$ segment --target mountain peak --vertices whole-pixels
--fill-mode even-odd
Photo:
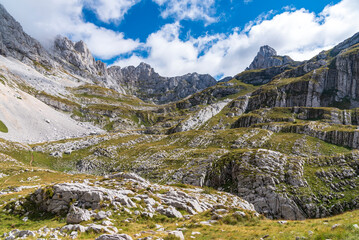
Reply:
[[[86,44],[81,40],[75,43],[66,37],[61,36],[57,36],[54,42],[54,53],[59,57],[72,65],[71,67],[74,66],[81,70],[85,70],[90,73],[95,75],[101,73],[101,75],[105,75],[107,71],[106,69],[106,65],[100,61],[96,61],[92,55]],[[81,72],[78,73],[81,74]]]
[[[263,45],[265,46],[261,46],[259,51],[257,55],[261,55],[265,57],[269,57],[276,56],[277,54],[276,50],[273,48],[267,45]]]
[[[290,57],[286,56],[278,56],[276,50],[268,45],[263,45],[265,46],[260,47],[260,49],[256,56],[250,65],[246,70],[262,69],[267,68],[284,65],[294,61]]]
[[[153,69],[152,66],[144,62],[142,62],[135,68],[143,70],[149,70]]]

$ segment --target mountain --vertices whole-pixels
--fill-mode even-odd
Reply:
[[[252,96],[249,106],[249,110],[257,109],[263,107],[292,107],[296,106],[315,107],[330,107],[355,108],[359,106],[357,97],[359,92],[357,87],[358,81],[358,70],[357,66],[358,56],[358,38],[357,34],[351,38],[340,44],[331,51],[323,52],[308,61],[301,63],[297,68],[289,70],[278,75],[275,80],[268,85],[257,90]],[[343,45],[349,46],[337,53]],[[337,54],[332,57],[332,51]]]
[[[163,104],[169,102],[174,102],[180,100],[201,90],[216,84],[216,80],[208,74],[203,75],[194,73],[176,77],[163,77],[156,73],[150,65],[142,63],[136,67],[131,66],[123,68],[117,66],[113,66],[108,69],[109,75],[115,80],[118,85],[123,86],[128,94],[134,95],[145,101],[152,101],[156,103]]]
[[[286,71],[297,67],[301,63],[293,60],[288,56],[278,56],[276,51],[271,47],[266,45],[261,47],[258,53],[248,68],[243,72],[235,76],[235,78],[245,83],[256,85],[262,85],[267,83],[273,80],[273,78]]]
[[[47,66],[51,66],[51,59],[49,55],[45,49],[41,45],[38,41],[32,38],[27,34],[23,30],[20,24],[8,13],[4,7],[0,3],[0,33],[1,31],[0,40],[0,54],[4,56],[13,57],[25,63],[34,65],[34,63],[38,62]]]
[[[280,66],[292,63],[295,62],[288,56],[278,56],[276,51],[274,49],[267,45],[260,47],[260,49],[256,56],[250,65],[246,70],[262,69],[267,68],[273,67]]]
[[[161,77],[150,65],[143,63],[136,67],[107,66],[94,58],[84,42],[74,42],[64,37],[57,37],[51,49],[46,49],[24,32],[19,24],[1,6],[0,25],[0,110],[0,210],[0,233],[4,232],[9,239],[26,235],[40,237],[55,236],[95,239],[142,237],[152,236],[171,239],[173,234],[188,238],[198,235],[205,238],[238,238],[238,230],[247,238],[259,238],[268,235],[277,239],[303,237],[322,239],[355,239],[357,231],[354,225],[359,212],[358,198],[359,190],[359,102],[358,97],[359,33],[306,61],[294,61],[285,56],[278,56],[274,49],[264,45],[247,70],[217,82],[210,75],[194,73],[176,77]],[[267,219],[289,219],[294,221],[271,221]],[[13,229],[13,223],[20,228],[28,228],[23,231]],[[117,234],[119,225],[125,234]],[[314,221],[309,218],[329,218]]]
[[[58,36],[55,40],[52,49],[48,50],[42,47],[40,43],[24,32],[20,24],[7,12],[5,8],[1,5],[0,10],[0,31],[1,35],[0,48],[0,53],[4,56],[13,57],[29,65],[31,65],[40,71],[46,71],[50,73],[55,69],[55,71],[62,68],[68,73],[85,78],[85,82],[91,81],[95,84],[112,88],[122,93],[139,96],[143,101],[151,101],[162,104],[178,100],[199,91],[205,88],[216,84],[215,79],[208,75],[203,75],[195,73],[177,77],[167,78],[162,77],[155,73],[150,66],[141,64],[137,68],[131,67],[127,67],[122,69],[118,67],[107,68],[106,64],[99,60],[95,60],[85,43],[81,41],[74,43],[65,37]],[[129,91],[125,92],[124,88]]]

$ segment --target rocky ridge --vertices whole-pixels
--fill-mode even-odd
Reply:
[[[208,74],[203,75],[194,73],[176,77],[163,77],[156,73],[150,65],[143,63],[136,67],[131,66],[122,68],[117,66],[113,66],[108,69],[109,75],[116,81],[117,85],[122,86],[125,88],[128,94],[132,94],[145,101],[150,101],[159,104],[178,101],[201,90],[212,86],[216,84],[216,80]]]
[[[176,187],[164,186],[153,184],[133,173],[118,173],[106,177],[101,181],[93,182],[85,179],[84,183],[64,183],[39,189],[25,198],[7,204],[8,213],[24,215],[31,219],[34,214],[43,213],[48,213],[65,216],[67,224],[58,229],[43,227],[37,231],[23,230],[13,230],[5,235],[5,239],[10,239],[32,237],[51,238],[62,237],[77,238],[78,234],[94,232],[95,234],[106,233],[95,239],[133,239],[128,234],[119,234],[120,229],[116,227],[120,221],[124,224],[130,224],[141,219],[154,219],[161,215],[175,219],[190,219],[195,215],[211,210],[214,218],[220,219],[229,214],[232,208],[243,217],[250,213],[258,216],[251,204],[237,197],[227,193],[207,194],[198,188],[190,188],[183,191]],[[165,230],[164,228],[159,227],[150,234],[159,236],[171,235],[180,236],[184,239],[182,232],[179,227],[176,231]],[[209,219],[200,223],[210,225],[218,221]],[[145,232],[134,235],[140,237]]]

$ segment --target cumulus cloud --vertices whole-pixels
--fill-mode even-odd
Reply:
[[[117,22],[121,21],[127,11],[133,6],[141,0],[85,0],[85,2],[86,6],[94,10],[101,21],[109,23],[111,21]]]
[[[143,61],[152,65],[160,74],[168,76],[181,75],[190,72],[208,73],[214,76],[231,75],[237,74],[248,66],[262,45],[269,45],[275,48],[280,55],[288,55],[297,60],[304,60],[310,58],[324,49],[328,49],[359,31],[359,23],[357,19],[359,15],[359,0],[343,0],[335,5],[328,5],[319,15],[305,9],[285,8],[283,12],[274,16],[274,12],[269,12],[248,23],[242,30],[235,28],[231,33],[206,35],[197,38],[189,37],[185,40],[179,37],[182,19],[201,20],[208,24],[215,20],[213,10],[215,0],[152,0],[161,6],[163,17],[175,17],[175,22],[166,25],[156,32],[149,35],[146,41],[142,43],[137,40],[126,39],[122,33],[99,27],[93,24],[84,22],[82,15],[83,6],[93,8],[101,21],[112,21],[121,20],[128,9],[141,0],[38,0],[34,1],[22,0],[0,0],[14,17],[21,23],[26,31],[43,43],[47,43],[58,34],[66,35],[75,40],[84,40],[97,58],[109,59],[122,54],[127,58],[119,58],[115,64],[122,66],[136,65]],[[148,51],[146,57],[136,54],[137,50]]]
[[[62,35],[70,37],[73,41],[84,40],[94,55],[99,58],[104,59],[109,59],[123,53],[129,52],[137,48],[140,44],[137,40],[125,39],[124,34],[107,29],[99,27],[91,23],[85,22],[82,17],[82,11],[84,6],[91,7],[94,1],[86,0],[38,0],[34,1],[22,0],[0,0],[13,17],[19,21],[23,27],[25,31],[35,38],[41,41],[41,43],[47,47],[51,46],[53,40],[56,35]],[[121,18],[125,11],[130,7],[129,2],[134,4],[135,0],[101,0],[96,3],[98,7],[97,11],[99,16],[105,21],[117,18]]]
[[[212,23],[216,21],[216,17],[213,17],[215,0],[152,0],[162,7],[162,11],[161,14],[163,18],[172,17],[178,20],[188,19],[193,20],[204,20],[207,24]]]
[[[179,38],[180,23],[169,24],[149,36],[145,45],[150,50],[147,58],[135,55],[127,59],[119,59],[115,64],[123,66],[130,64],[136,65],[142,61],[148,62],[160,73],[166,75],[177,75],[192,72],[208,73],[214,76],[231,75],[237,74],[248,66],[258,51],[259,47],[266,44],[273,47],[282,55],[289,55],[296,60],[304,60],[310,58],[322,50],[330,48],[359,31],[359,23],[356,19],[359,15],[359,2],[355,0],[344,0],[335,5],[329,5],[318,15],[305,9],[291,10],[276,15],[270,19],[262,18],[249,24],[243,31],[234,30],[229,35],[217,34],[196,38],[190,38],[184,41]]]

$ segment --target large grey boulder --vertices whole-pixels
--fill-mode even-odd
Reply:
[[[157,206],[156,211],[163,215],[168,216],[166,217],[183,218],[182,214],[172,206],[170,206],[167,208],[163,207],[165,206],[162,206],[162,205],[158,207]]]
[[[198,200],[199,199],[194,198],[183,192],[179,191],[170,191],[165,194],[159,196],[163,203],[164,203],[175,208],[181,209],[186,211],[191,214],[195,214],[200,213],[204,211],[205,207],[202,207]],[[174,213],[166,213],[172,216],[178,215],[175,217],[180,217],[180,215],[176,212]],[[164,211],[162,209],[158,211]]]
[[[104,234],[95,239],[98,240],[132,240],[132,237],[128,236],[130,235],[124,234],[111,234],[113,235],[108,234]]]
[[[185,239],[183,234],[182,231],[171,231],[167,234],[170,236],[173,236],[177,238],[178,239],[183,240]]]
[[[69,224],[76,224],[80,223],[84,221],[87,221],[91,219],[91,214],[88,210],[79,208],[72,205],[70,208],[69,212],[67,215],[66,222]]]

